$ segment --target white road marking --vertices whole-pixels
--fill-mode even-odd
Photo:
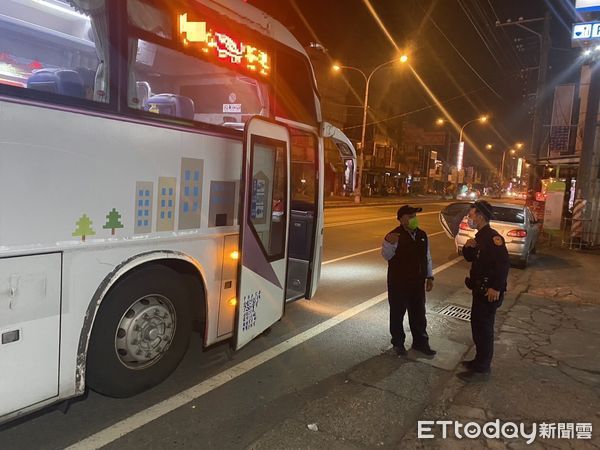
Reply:
[[[442,234],[445,234],[445,231],[438,231],[440,232],[437,232],[429,234],[428,233],[428,237],[431,237]]]
[[[324,228],[336,227],[349,225],[366,223],[386,220],[397,219],[396,215],[392,216],[387,216],[375,218],[367,219],[360,219],[349,221],[340,222],[336,222],[324,225]],[[439,214],[440,211],[431,211],[433,212],[418,213],[418,216],[423,216],[428,215]]]
[[[326,212],[328,210],[335,211],[333,210],[350,209],[357,210],[373,208],[396,208],[399,206],[407,204],[414,206],[417,205],[420,207],[433,206],[446,206],[451,202],[449,201],[445,202],[418,203],[408,203],[404,202],[392,203],[380,203],[363,206],[334,206],[330,208],[325,208]]]
[[[96,433],[68,447],[67,450],[74,450],[97,449],[107,445],[153,421],[193,401],[295,347],[387,299],[387,292],[384,292],[333,317],[312,328],[293,337],[222,372],[192,387],[139,412]],[[434,275],[463,260],[463,258],[459,257],[433,270]]]
[[[433,269],[433,273],[434,275],[445,270],[454,265],[464,260],[465,259],[461,256],[460,256],[438,267]]]
[[[367,250],[352,254],[337,258],[322,262],[321,265],[325,265],[340,261],[358,256],[376,251],[381,250],[381,246],[378,247],[373,249]],[[443,231],[439,231],[441,232],[432,233],[427,235],[430,237],[446,233]]]

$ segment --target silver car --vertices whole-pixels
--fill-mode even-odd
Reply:
[[[534,216],[528,207],[523,205],[506,203],[492,203],[494,215],[489,225],[504,237],[509,254],[512,263],[521,268],[525,268],[528,263],[530,254],[534,254],[540,233],[541,223],[536,221]],[[470,228],[466,217],[472,203],[461,202],[450,204],[440,214],[440,221],[447,235],[455,241],[457,253],[462,254],[462,249],[467,240],[474,237],[477,231]]]

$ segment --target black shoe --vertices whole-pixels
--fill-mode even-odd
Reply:
[[[412,349],[414,350],[424,354],[428,356],[432,356],[436,355],[437,352],[429,347],[430,346],[414,346],[413,344]]]
[[[490,371],[484,372],[480,372],[468,370],[469,371],[462,372],[457,374],[457,377],[466,382],[483,382],[488,381],[490,377]]]
[[[461,361],[461,365],[466,369],[470,371],[473,371],[475,362],[475,360],[464,360],[466,361]]]
[[[398,356],[405,356],[407,355],[407,351],[404,345],[394,345],[393,348],[395,352]]]

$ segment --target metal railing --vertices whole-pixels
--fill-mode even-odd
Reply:
[[[591,219],[564,218],[561,230],[561,246],[571,249],[587,249],[595,247],[600,244],[600,235],[593,232],[592,221]]]

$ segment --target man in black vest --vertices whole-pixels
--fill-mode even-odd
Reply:
[[[489,222],[493,217],[493,208],[487,201],[477,201],[472,206],[468,215],[469,227],[478,230],[474,239],[469,239],[463,248],[464,259],[472,263],[469,276],[465,281],[472,293],[471,326],[473,339],[476,349],[476,355],[474,360],[461,362],[467,371],[458,374],[458,377],[467,382],[476,381],[485,381],[489,378],[494,346],[494,327],[496,311],[502,304],[507,285],[507,279],[509,271],[509,257],[504,238],[496,231],[490,227]]]
[[[382,245],[382,255],[388,262],[387,282],[388,288],[388,299],[390,307],[390,332],[392,337],[391,342],[397,355],[406,355],[405,342],[405,334],[403,325],[404,315],[408,309],[410,330],[413,338],[412,349],[433,357],[437,353],[430,348],[428,335],[426,329],[425,291],[429,292],[433,287],[432,265],[427,234],[419,228],[416,213],[423,209],[404,205],[397,211],[397,217],[401,225],[386,235]]]

